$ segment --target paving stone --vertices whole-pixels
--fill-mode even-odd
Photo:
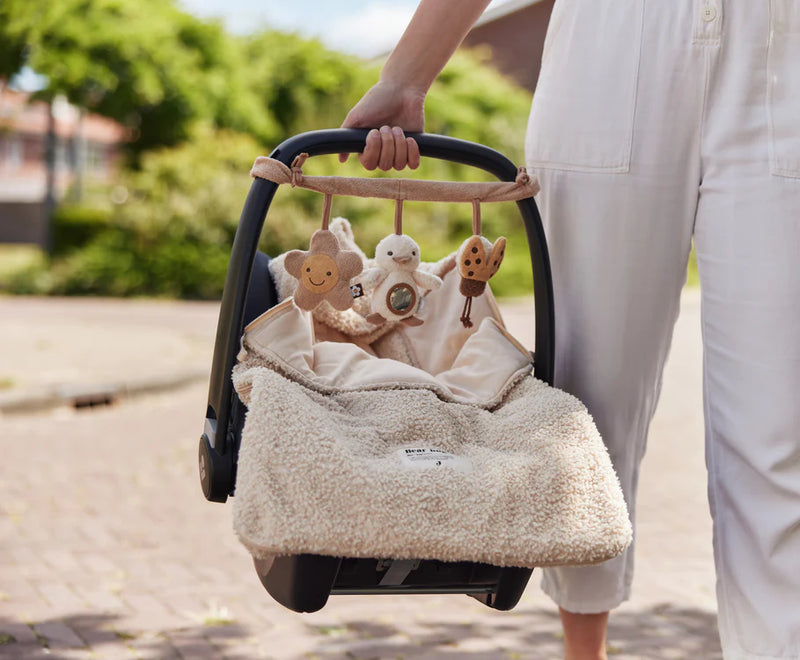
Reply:
[[[105,643],[92,644],[91,649],[94,659],[111,660],[138,660],[142,657],[137,650],[118,640],[113,642]]]
[[[40,644],[36,636],[30,626],[16,621],[7,620],[0,614],[0,647],[17,644]]]
[[[0,557],[0,633],[7,630],[19,641],[0,645],[0,658],[91,657],[102,659],[209,657],[233,660],[272,658],[276,660],[405,657],[415,660],[549,660],[561,656],[560,627],[554,607],[538,588],[540,572],[536,572],[517,609],[508,613],[495,612],[464,596],[333,597],[320,613],[300,616],[276,604],[259,584],[250,559],[231,529],[231,505],[208,504],[201,495],[196,472],[196,449],[206,403],[205,383],[159,395],[127,400],[117,405],[80,413],[66,409],[37,414],[0,417],[0,454],[16,468],[14,480],[0,474],[0,533]],[[642,472],[638,519],[640,523],[634,597],[612,617],[610,637],[614,658],[693,658],[715,660],[721,658],[714,620],[714,577],[704,479],[700,397],[699,298],[690,292],[675,331],[672,353]],[[217,307],[161,303],[104,301],[0,299],[0,365],[8,354],[8,318],[25,327],[50,320],[54,311],[70,320],[65,334],[80,338],[72,354],[66,344],[58,349],[67,366],[78,364],[88,345],[82,340],[122,325],[129,340],[88,369],[147,373],[153,347],[177,347],[195,323],[204,323],[205,354],[209,356]],[[531,301],[503,306],[511,332],[526,323]],[[28,623],[54,644],[44,650]],[[130,328],[164,335],[140,339]],[[231,617],[229,625],[206,625]],[[182,353],[188,360],[196,346]]]
[[[112,574],[120,570],[119,566],[108,557],[96,552],[91,553],[82,553],[79,558],[81,565],[86,569],[93,574],[102,575]],[[91,527],[96,528],[101,526],[95,522],[91,524],[85,523],[81,526],[81,530],[85,532],[87,528]]]
[[[38,643],[25,643],[23,644],[10,644],[0,646],[0,658],[12,658],[15,660],[38,660],[45,657],[49,660],[53,660],[53,654],[50,650],[43,647]]]
[[[94,660],[98,657],[95,649],[87,648],[78,649],[68,648],[53,650],[51,657],[56,656],[57,660]]]
[[[126,606],[118,596],[103,588],[97,588],[93,585],[88,585],[80,589],[78,596],[86,603],[90,611],[96,613],[105,613],[124,612]]]
[[[64,623],[60,621],[45,621],[47,622],[38,623],[33,626],[36,635],[43,639],[47,646],[51,648],[82,648],[86,646],[85,642],[68,626]]]
[[[81,566],[73,553],[59,549],[46,550],[41,554],[43,561],[55,570],[63,573],[71,571],[80,570]]]
[[[182,660],[182,656],[165,635],[148,634],[125,641],[135,658],[136,657],[142,660]]]
[[[84,603],[82,599],[78,597],[68,585],[58,580],[57,575],[48,569],[45,570],[47,575],[35,581],[35,586],[52,609],[53,613],[65,615],[76,612],[81,612],[84,608]]]
[[[170,634],[168,638],[180,657],[186,660],[217,660],[222,654],[220,648],[212,643],[204,636],[196,634],[187,634],[180,632]]]

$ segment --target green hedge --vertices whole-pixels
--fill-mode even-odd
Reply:
[[[52,227],[53,235],[53,254],[57,256],[64,255],[84,247],[100,234],[109,229],[112,224],[112,216],[111,209],[104,209],[75,205],[65,205],[58,208],[54,214]]]
[[[119,204],[112,204],[108,193],[98,208],[63,207],[55,218],[55,251],[47,262],[29,266],[1,286],[20,293],[34,293],[131,296],[136,295],[218,299],[221,293],[235,230],[251,181],[248,173],[256,156],[268,154],[275,145],[263,145],[251,134],[221,130],[205,122],[193,125],[185,142],[177,146],[142,152],[134,165],[129,165],[113,184]],[[486,144],[519,161],[530,96],[485,64],[485,54],[457,54],[434,85],[428,98],[428,130]],[[336,126],[378,73],[374,67],[322,51],[320,44],[292,37],[283,38],[280,62],[293,64],[289,78],[283,65],[257,67],[257,85],[287,133]],[[319,225],[323,198],[314,192],[280,189],[271,207],[259,247],[272,256],[293,248],[306,248],[311,234]],[[471,204],[406,204],[405,230],[420,243],[425,261],[433,261],[453,251],[471,232]],[[499,295],[522,295],[532,290],[525,236],[515,205],[502,204],[484,208],[485,234],[492,239],[504,234],[510,241],[505,264],[492,283]],[[369,255],[382,237],[393,231],[393,204],[386,200],[335,198],[333,213],[350,219],[358,242]],[[403,176],[451,180],[492,180],[477,169],[427,158],[418,172]],[[355,157],[342,166],[335,155],[311,159],[306,168],[308,174],[367,176]],[[257,38],[252,44],[254,58],[277,58]]]

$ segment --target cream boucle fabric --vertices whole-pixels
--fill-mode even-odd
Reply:
[[[307,553],[337,556],[481,561],[504,566],[536,566],[595,563],[617,555],[630,543],[631,531],[623,496],[606,451],[589,414],[578,400],[533,378],[528,354],[485,309],[472,332],[464,332],[457,320],[449,325],[455,335],[438,338],[450,359],[427,355],[424,346],[413,347],[425,369],[380,357],[351,343],[315,342],[310,315],[299,310],[289,298],[246,328],[240,360],[234,371],[234,385],[248,408],[239,457],[233,524],[242,542],[255,557]],[[413,331],[441,331],[432,297],[425,323]]]

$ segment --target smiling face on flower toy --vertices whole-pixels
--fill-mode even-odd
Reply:
[[[349,286],[351,278],[361,273],[363,267],[360,256],[355,252],[347,250],[341,250],[336,236],[328,230],[318,230],[312,235],[309,251],[293,250],[286,254],[284,265],[287,272],[299,281],[294,297],[295,303],[302,309],[313,310],[325,299],[337,310],[345,310],[351,307],[353,298]]]

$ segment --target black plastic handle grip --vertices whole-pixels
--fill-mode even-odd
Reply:
[[[235,236],[225,282],[216,337],[209,392],[207,418],[216,422],[211,444],[219,455],[224,455],[232,448],[228,446],[228,429],[233,391],[231,373],[238,353],[250,277],[263,225],[278,184],[256,178],[250,188]],[[517,203],[525,225],[532,263],[535,297],[535,373],[538,378],[552,384],[554,352],[554,319],[552,285],[548,253],[540,217],[534,199],[528,198]],[[420,133],[408,135],[417,141],[422,156],[436,158],[480,168],[505,181],[514,181],[517,173],[517,166],[500,153],[485,146],[441,135]],[[310,156],[363,151],[368,130],[364,129],[333,129],[303,133],[284,141],[270,155],[289,166],[296,156],[305,152]]]

